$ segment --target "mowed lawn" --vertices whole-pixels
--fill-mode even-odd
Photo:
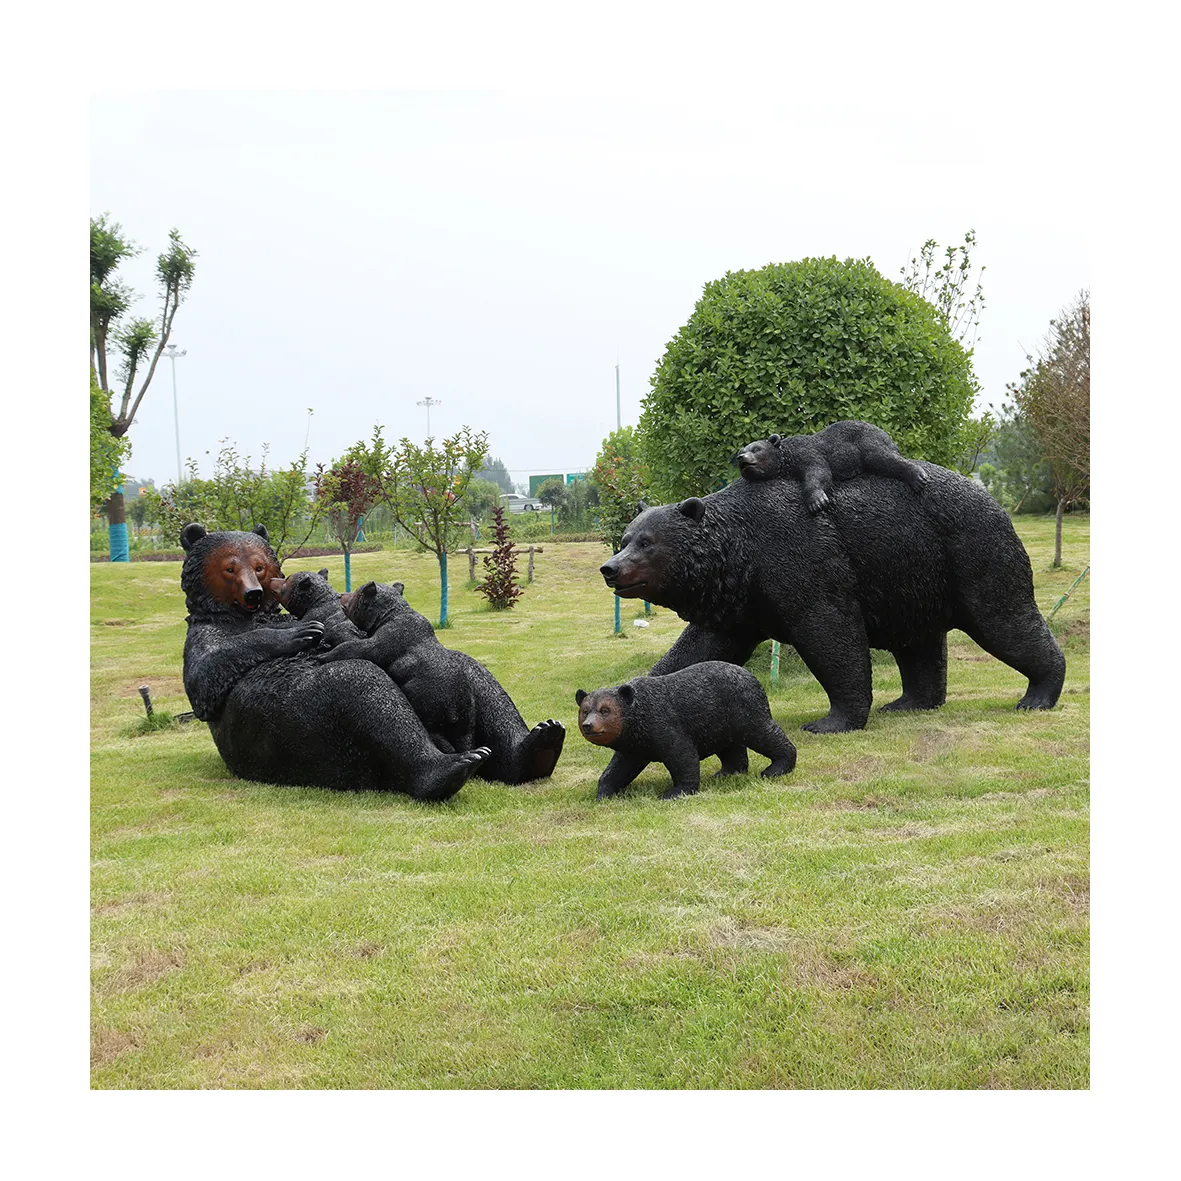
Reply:
[[[231,778],[201,722],[136,737],[144,683],[160,710],[188,710],[180,678],[185,615],[177,562],[92,566],[92,1085],[101,1088],[295,1087],[398,1088],[1078,1088],[1088,1086],[1088,907],[1089,575],[1053,621],[1068,662],[1065,693],[1053,712],[1015,712],[1026,681],[956,632],[950,636],[949,703],[937,713],[874,714],[863,733],[816,737],[798,728],[826,711],[824,692],[789,653],[771,708],[800,750],[794,774],[772,782],[753,775],[712,782],[686,801],[660,802],[668,774],[655,765],[622,796],[597,804],[596,781],[610,754],[579,738],[573,694],[644,673],[684,626],[672,612],[656,609],[646,630],[632,626],[642,606],[624,603],[625,637],[614,637],[612,599],[596,570],[609,551],[587,543],[545,545],[533,584],[512,613],[491,613],[462,580],[467,562],[453,559],[452,626],[439,637],[488,664],[531,723],[553,716],[567,724],[566,748],[552,779],[517,789],[473,780],[447,804],[427,806],[398,795],[268,787]],[[1066,519],[1063,569],[1051,570],[1053,519],[1015,519],[1032,560],[1038,605],[1047,613],[1089,562],[1089,518]],[[356,557],[353,581],[402,579],[412,605],[437,618],[437,570],[433,557],[385,551]],[[898,671],[886,653],[873,666],[877,705],[900,693]],[[340,558],[287,563],[287,570],[325,566],[343,590]],[[769,645],[749,665],[768,685]]]

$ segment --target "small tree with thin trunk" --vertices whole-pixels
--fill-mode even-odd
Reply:
[[[1083,290],[1052,323],[1036,358],[1028,357],[1033,365],[1022,373],[1020,382],[1010,388],[1017,405],[1033,426],[1044,457],[1052,467],[1057,504],[1054,567],[1061,566],[1061,533],[1064,510],[1089,493],[1089,292]]]
[[[438,445],[429,437],[421,448],[404,436],[396,447],[385,443],[381,426],[376,426],[370,442],[356,444],[349,452],[375,480],[378,498],[388,506],[395,521],[415,537],[421,546],[436,555],[440,568],[441,589],[439,626],[448,627],[448,551],[456,545],[467,522],[464,496],[488,454],[488,433],[472,431],[467,425]]]
[[[326,471],[320,465],[315,476],[315,498],[326,513],[330,530],[344,552],[345,590],[351,592],[351,553],[360,533],[362,517],[370,511],[380,494],[378,483],[365,469],[360,459],[347,455]]]

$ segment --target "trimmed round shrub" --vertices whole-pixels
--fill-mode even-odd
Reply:
[[[884,278],[869,260],[838,261],[835,257],[769,265],[757,270],[732,272],[706,285],[688,323],[674,336],[658,366],[639,421],[641,452],[648,464],[653,492],[664,501],[715,491],[737,475],[730,458],[746,443],[772,434],[811,434],[840,419],[862,419],[891,433],[904,455],[951,466],[977,389],[968,352],[953,339],[940,313],[927,300]]]

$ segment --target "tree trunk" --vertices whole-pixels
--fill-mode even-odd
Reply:
[[[344,549],[344,571],[346,592],[351,592],[351,575],[350,554],[349,550],[346,546]]]
[[[123,487],[121,482],[111,497],[107,505],[109,548],[111,562],[130,562],[129,545]]]
[[[1058,502],[1056,516],[1055,547],[1054,557],[1052,565],[1055,569],[1061,567],[1062,536],[1062,530],[1065,502],[1065,498],[1060,498]]]
[[[446,627],[448,623],[448,588],[447,555],[446,550],[442,550],[438,555],[441,579],[441,590],[440,627]]]

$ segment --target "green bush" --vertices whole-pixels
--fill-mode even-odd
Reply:
[[[951,335],[942,315],[925,299],[884,278],[869,261],[828,258],[769,265],[758,270],[733,272],[707,284],[688,323],[674,336],[658,366],[639,422],[640,450],[647,463],[654,495],[666,500],[707,493],[736,476],[730,457],[746,442],[772,434],[812,433],[839,419],[863,419],[890,432],[905,455],[954,466],[976,390],[969,354]]]

